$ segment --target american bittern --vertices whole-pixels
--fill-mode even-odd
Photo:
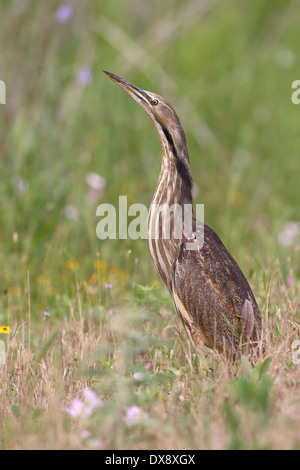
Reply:
[[[176,311],[198,352],[203,344],[232,358],[245,354],[253,360],[264,350],[265,340],[261,315],[255,298],[246,278],[237,264],[214,231],[207,225],[197,221],[193,210],[192,231],[187,234],[183,228],[180,237],[174,235],[175,215],[169,212],[173,222],[169,237],[162,236],[164,222],[161,213],[153,209],[167,204],[169,206],[178,205],[182,207],[193,203],[192,191],[193,183],[185,134],[182,128],[178,117],[173,108],[167,100],[157,94],[140,89],[123,79],[109,72],[105,72],[112,80],[121,87],[143,108],[153,121],[160,137],[163,151],[161,171],[148,216],[148,244],[151,257],[159,276],[170,292]],[[158,227],[159,237],[153,237],[153,226]],[[192,249],[188,248],[191,243],[199,243]],[[202,240],[201,246],[198,238]]]

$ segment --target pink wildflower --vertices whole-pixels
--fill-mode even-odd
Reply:
[[[81,400],[77,398],[73,399],[69,408],[65,408],[65,411],[73,417],[78,417],[86,418],[90,416],[96,408],[102,405],[103,402],[91,389],[87,388],[83,391],[84,399],[85,400]]]
[[[137,424],[146,419],[148,419],[148,414],[142,410],[137,406],[133,406],[129,407],[125,407],[125,411],[126,411],[125,415],[123,419],[126,425],[130,427],[131,426]]]
[[[67,23],[70,19],[72,17],[73,11],[73,7],[72,5],[67,3],[64,3],[60,5],[56,12],[56,17],[57,21],[61,24]]]

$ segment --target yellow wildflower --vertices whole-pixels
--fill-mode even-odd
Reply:
[[[94,268],[101,273],[103,273],[106,269],[106,265],[105,261],[99,259],[94,262]]]
[[[10,290],[12,294],[12,295],[16,296],[20,296],[21,294],[21,290],[19,286],[11,286]]]
[[[54,290],[53,286],[49,285],[51,286],[47,286],[45,289],[45,291],[46,295],[53,296],[55,293],[55,288]]]
[[[97,284],[98,282],[98,275],[95,273],[94,273],[90,276],[89,281],[89,283],[93,284]]]
[[[51,296],[55,294],[55,291],[52,285],[51,278],[46,276],[43,276],[41,273],[37,278],[37,283],[41,285],[41,287],[45,293],[47,295]]]
[[[120,279],[124,281],[126,281],[128,278],[129,277],[129,273],[125,270],[119,270],[118,274]]]
[[[10,327],[8,326],[3,325],[1,326],[0,327],[0,333],[9,334],[10,332]]]
[[[233,191],[233,192],[229,194],[228,199],[229,204],[232,206],[241,206],[244,202],[244,194],[239,191]]]
[[[78,270],[79,266],[78,262],[77,261],[67,260],[66,260],[64,264],[66,268],[72,271]]]
[[[50,286],[51,284],[51,279],[52,278],[48,277],[45,276],[41,274],[37,276],[37,283],[40,284],[47,286]]]

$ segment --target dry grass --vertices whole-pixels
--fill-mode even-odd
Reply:
[[[268,343],[267,359],[253,369],[244,357],[240,364],[229,364],[223,357],[203,348],[203,355],[195,354],[173,312],[157,306],[155,298],[160,295],[160,290],[143,287],[131,302],[127,301],[109,311],[101,304],[101,291],[93,293],[98,299],[92,308],[86,297],[86,286],[79,286],[75,280],[76,297],[70,301],[69,313],[64,318],[44,317],[41,331],[30,331],[28,319],[18,325],[14,323],[11,334],[7,335],[7,351],[6,364],[0,367],[1,399],[1,448],[43,449],[90,448],[113,449],[179,449],[300,448],[299,366],[292,361],[292,344],[299,336],[298,304],[295,287],[283,287],[278,272],[259,293],[267,299],[265,315]],[[73,418],[63,409],[71,404],[74,397],[82,399],[82,392],[87,387],[93,389],[104,403],[88,417]],[[126,407],[137,406],[147,414],[147,418],[129,427],[124,420]]]

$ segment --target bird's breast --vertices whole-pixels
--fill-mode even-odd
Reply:
[[[148,247],[152,261],[161,279],[170,291],[173,278],[174,269],[179,253],[183,237],[182,231],[176,225],[176,220],[177,216],[167,204],[164,207],[152,204],[150,208],[148,219]]]

